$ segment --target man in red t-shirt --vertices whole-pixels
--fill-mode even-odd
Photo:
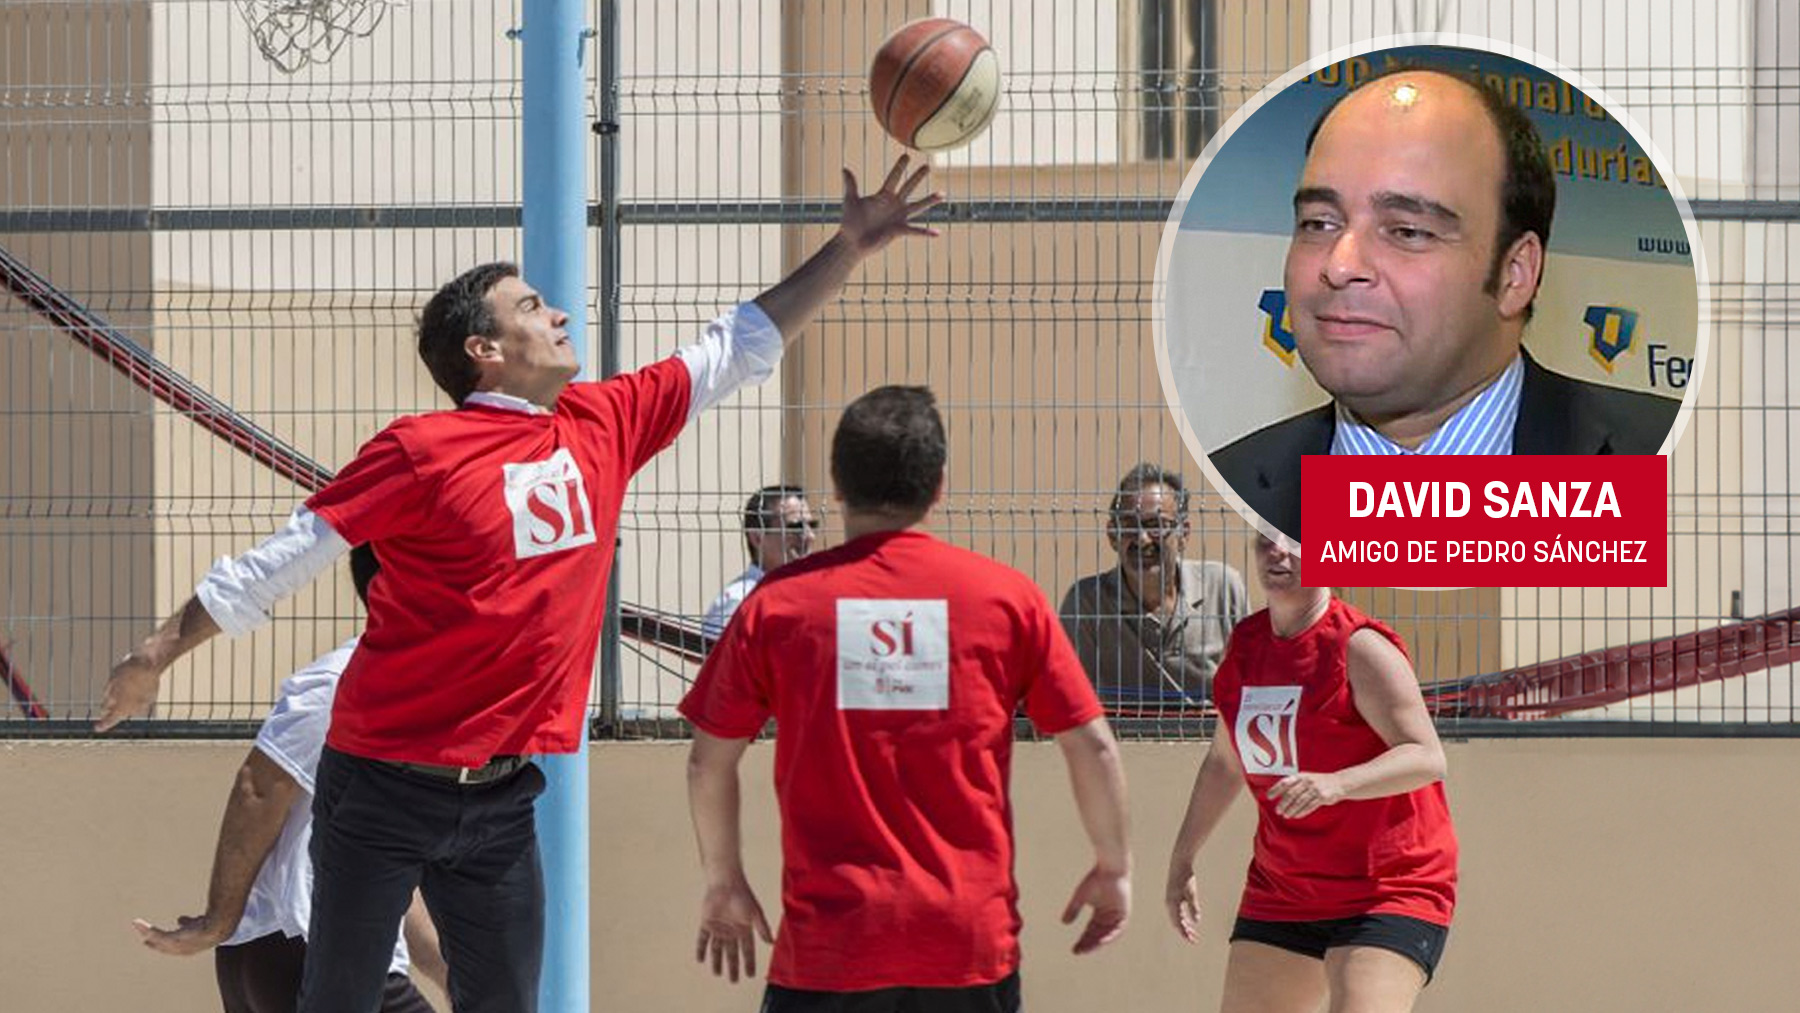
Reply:
[[[342,678],[316,780],[312,925],[300,1004],[303,1013],[373,1009],[385,976],[393,929],[416,884],[440,927],[458,1012],[535,1010],[543,943],[544,893],[532,808],[544,778],[524,754],[573,751],[579,745],[622,499],[630,479],[702,409],[771,374],[784,346],[838,293],[855,266],[899,236],[936,234],[911,220],[942,197],[911,198],[928,169],[910,174],[903,156],[877,192],[863,197],[849,171],[838,233],[788,278],[713,322],[699,341],[658,363],[599,383],[571,383],[579,368],[563,311],[549,305],[507,263],[478,266],[445,285],[423,309],[419,331],[420,358],[458,409],[400,418],[371,440],[334,480],[294,512],[286,529],[244,555],[217,563],[182,609],[114,667],[96,727],[101,732],[149,708],[167,665],[220,630],[239,635],[265,622],[274,603],[314,578],[354,544],[373,543],[384,574],[371,593],[367,629]]]
[[[1020,705],[1040,731],[1055,736],[1069,766],[1075,797],[1097,858],[1063,912],[1067,924],[1086,906],[1094,912],[1074,951],[1086,953],[1118,937],[1130,912],[1124,783],[1116,745],[1086,674],[1042,592],[1024,575],[977,554],[944,544],[918,529],[942,494],[947,449],[944,428],[929,390],[884,386],[852,402],[839,422],[831,450],[831,478],[844,511],[846,544],[789,564],[762,580],[734,616],[679,710],[697,727],[690,762],[690,799],[707,883],[696,956],[732,978],[755,973],[755,933],[770,941],[768,924],[742,872],[737,764],[770,717],[777,721],[775,776],[783,829],[783,920],[770,965],[763,1013],[807,1011],[1006,1013],[1020,1007],[1018,926],[1008,790],[1014,716]]]

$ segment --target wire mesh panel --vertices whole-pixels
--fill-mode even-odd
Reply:
[[[1394,33],[1442,30],[1518,43],[1583,75],[1645,127],[1696,208],[1710,277],[1710,347],[1699,404],[1671,461],[1671,579],[1668,589],[1344,590],[1346,597],[1400,629],[1444,727],[1470,734],[1662,729],[1783,733],[1794,725],[1794,390],[1787,321],[1800,199],[1800,18],[1775,0],[1642,5],[1304,0],[953,0],[652,2],[594,3],[592,91],[590,364],[611,349],[624,369],[663,357],[721,312],[783,276],[832,233],[844,166],[876,178],[899,151],[870,115],[866,68],[883,37],[912,18],[947,15],[978,27],[1000,56],[1006,98],[991,128],[966,149],[932,158],[941,240],[895,247],[868,265],[788,353],[774,379],[705,414],[637,478],[620,527],[621,660],[596,676],[595,714],[613,735],[685,735],[673,712],[709,643],[701,617],[767,543],[797,550],[786,532],[745,531],[746,498],[765,485],[793,485],[820,521],[815,550],[844,539],[827,472],[830,431],[846,402],[878,383],[925,383],[937,390],[951,434],[951,476],[932,531],[1023,570],[1066,615],[1120,727],[1147,737],[1199,735],[1219,632],[1257,606],[1251,530],[1207,486],[1164,405],[1151,339],[1155,257],[1172,197],[1214,133],[1260,88],[1311,56]],[[446,406],[413,353],[412,316],[434,288],[466,266],[519,256],[520,95],[516,5],[413,0],[290,67],[264,56],[241,6],[195,2],[0,3],[6,58],[0,69],[0,258],[16,296],[0,305],[8,402],[0,472],[0,648],[14,702],[7,733],[70,729],[90,714],[110,661],[178,604],[210,561],[275,530],[297,500],[396,414]],[[207,648],[172,671],[147,734],[242,730],[264,710],[280,677],[358,628],[348,583],[336,574],[279,608],[272,630]],[[1147,537],[1196,567],[1165,617],[1120,591],[1118,548]],[[1116,495],[1121,477],[1146,461],[1174,473],[1190,496],[1172,527]]]
[[[1647,129],[1700,209],[1713,281],[1713,373],[1673,465],[1671,587],[1665,591],[1526,589],[1427,593],[1345,588],[1346,595],[1403,631],[1439,714],[1470,732],[1541,716],[1715,723],[1786,722],[1790,545],[1783,537],[1787,501],[1737,492],[1746,481],[1785,487],[1787,406],[1761,402],[1752,413],[1734,379],[1746,336],[1759,346],[1761,386],[1789,399],[1785,368],[1769,371],[1767,338],[1744,334],[1726,282],[1744,261],[1743,216],[1791,214],[1752,163],[1780,166],[1779,139],[1753,133],[1755,80],[1779,50],[1751,51],[1776,11],[1689,4],[1649,17],[1624,5],[1284,4],[894,4],[847,12],[833,4],[785,4],[783,203],[768,210],[791,223],[782,267],[829,233],[804,210],[833,196],[837,163],[880,165],[886,144],[867,114],[863,66],[884,33],[914,16],[949,15],[980,26],[1004,56],[1008,101],[989,132],[966,151],[938,158],[936,182],[953,195],[945,241],[865,271],[842,304],[791,353],[778,403],[764,410],[762,429],[725,428],[723,460],[765,468],[740,480],[738,493],[779,478],[826,493],[825,452],[835,411],[859,390],[894,379],[930,383],[946,395],[955,461],[938,531],[1027,570],[1055,601],[1078,579],[1118,565],[1107,532],[1114,481],[1137,460],[1160,461],[1198,481],[1163,409],[1149,351],[1148,278],[1163,207],[1210,133],[1248,96],[1308,55],[1407,30],[1470,33],[1522,44],[1584,75]],[[1249,531],[1213,497],[1198,496],[1187,554],[1249,570]],[[722,490],[716,502],[725,554],[698,594],[679,579],[639,593],[672,613],[692,613],[738,570],[734,495]],[[1106,684],[1113,713],[1146,734],[1185,733],[1196,710],[1173,691],[1144,703],[1140,686]],[[702,71],[639,73],[625,69],[626,110],[654,121],[660,103],[707,93]],[[628,675],[624,696],[647,714],[666,714],[691,671],[651,647],[661,670]],[[641,491],[639,517],[659,518],[644,558],[679,552],[685,534],[666,525],[679,506]],[[1144,623],[1124,599],[1072,623],[1132,630]],[[639,275],[627,267],[623,304],[633,313]],[[783,470],[771,474],[765,456],[778,429]],[[1755,512],[1755,534],[1724,517]]]
[[[396,414],[444,405],[411,350],[412,316],[426,295],[460,266],[516,255],[518,70],[507,5],[439,2],[398,9],[381,30],[292,76],[263,58],[233,4],[170,2],[0,5],[9,57],[2,73],[7,192],[0,248],[84,313],[77,325],[25,297],[1,304],[9,394],[4,502],[4,631],[16,694],[28,691],[52,719],[88,717],[111,661],[178,604],[215,556],[238,552],[273,530],[318,481]],[[284,605],[271,629],[239,641],[215,643],[169,675],[156,715],[167,727],[258,719],[286,674],[356,629],[354,601],[340,572]],[[253,449],[274,446],[313,469],[273,467]]]

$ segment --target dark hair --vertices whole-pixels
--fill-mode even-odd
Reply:
[[[926,387],[882,386],[859,397],[844,410],[833,437],[831,452],[831,476],[847,507],[861,511],[923,514],[930,507],[940,488],[947,459],[947,438],[934,396]]]
[[[1528,115],[1501,92],[1487,85],[1478,77],[1460,70],[1403,62],[1384,69],[1357,85],[1357,89],[1393,75],[1404,73],[1429,73],[1455,80],[1473,89],[1498,133],[1506,156],[1501,188],[1501,217],[1484,291],[1491,295],[1498,293],[1506,251],[1527,232],[1535,233],[1547,254],[1556,200],[1556,178],[1538,131]],[[1305,150],[1309,154],[1326,119],[1349,94],[1337,98],[1321,113],[1307,137]],[[1525,312],[1525,320],[1530,321],[1535,303],[1535,290]],[[1543,266],[1541,262],[1536,283],[1541,285]]]
[[[352,548],[349,557],[350,569],[355,592],[366,608],[368,602],[368,593],[371,582],[381,568],[371,543],[363,543]]]
[[[745,503],[742,520],[747,551],[755,558],[755,547],[748,538],[751,533],[760,531],[779,521],[778,507],[781,502],[789,498],[804,498],[804,491],[800,486],[785,484],[766,485],[753,493]]]
[[[1175,494],[1177,516],[1185,517],[1189,512],[1190,494],[1180,476],[1154,463],[1144,462],[1135,466],[1120,480],[1109,511],[1110,516],[1116,518],[1122,513],[1127,499],[1149,486],[1162,485]]]
[[[494,262],[481,265],[464,272],[440,288],[425,305],[418,324],[418,348],[420,356],[437,385],[459,406],[475,389],[480,375],[475,363],[467,354],[464,344],[470,335],[493,335],[497,325],[493,308],[487,297],[489,291],[502,279],[519,276],[518,266],[508,262]]]

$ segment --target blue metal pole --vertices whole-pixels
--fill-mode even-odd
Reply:
[[[584,104],[584,59],[588,48],[581,0],[525,0],[523,7],[523,130],[522,271],[547,302],[570,312],[568,332],[584,363],[587,291],[585,180],[588,136]],[[583,720],[580,747],[576,753],[541,757],[548,785],[536,808],[546,888],[546,938],[539,996],[542,1013],[586,1013],[589,1009],[589,869],[587,721]]]

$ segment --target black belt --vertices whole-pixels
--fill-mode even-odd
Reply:
[[[511,776],[523,768],[529,761],[526,757],[518,755],[493,756],[485,765],[477,767],[466,767],[395,761],[380,761],[398,769],[466,785],[477,785],[491,783]]]

